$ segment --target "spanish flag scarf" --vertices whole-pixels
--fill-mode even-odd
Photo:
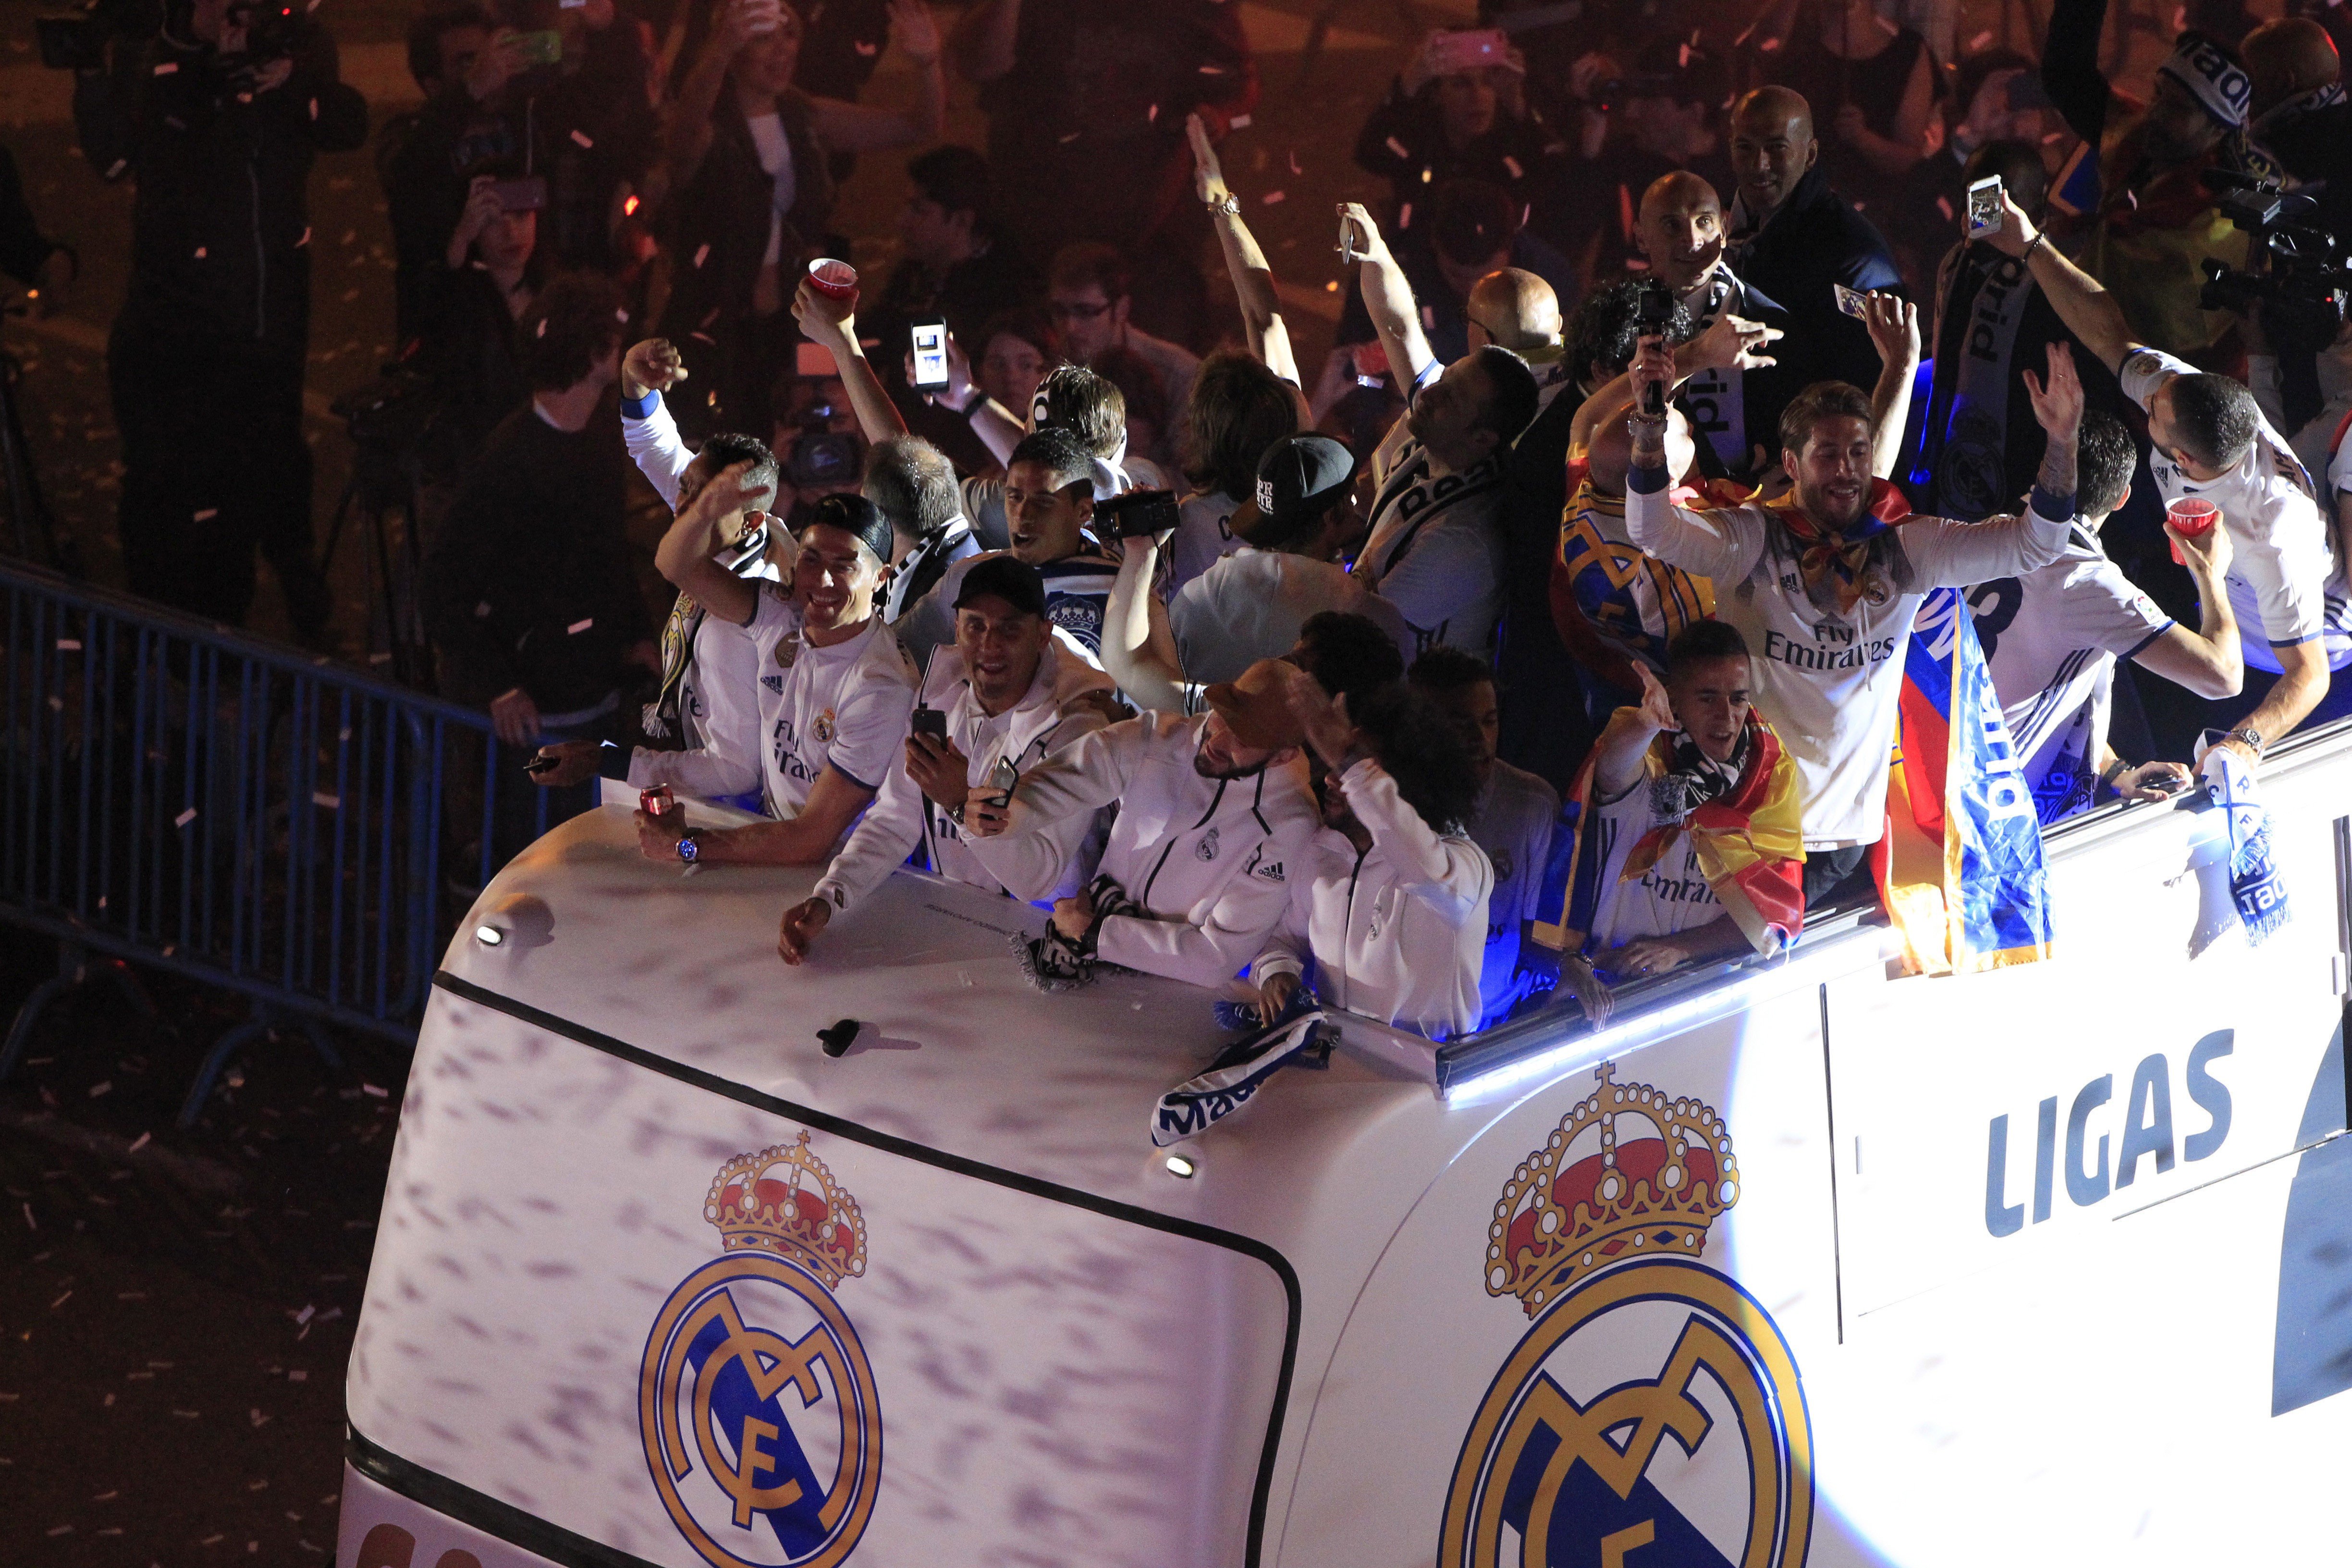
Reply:
[[[1864,596],[1873,567],[1883,568],[1881,538],[1910,516],[1908,502],[1901,489],[1885,479],[1875,479],[1866,511],[1841,533],[1832,533],[1803,511],[1793,490],[1763,503],[1768,513],[1778,521],[1795,544],[1800,570],[1809,598],[1819,606],[1847,614]]]

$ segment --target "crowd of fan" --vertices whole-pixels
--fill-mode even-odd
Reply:
[[[1301,994],[1440,1037],[1494,1024],[1559,984],[1598,1015],[1613,983],[1775,947],[1795,933],[1727,911],[1685,826],[1696,808],[1753,796],[1772,757],[1794,762],[1807,905],[1867,896],[1912,618],[1931,589],[1962,588],[2044,823],[2115,795],[2157,800],[2189,777],[2174,714],[2247,760],[2317,714],[2347,653],[2352,353],[2316,347],[2318,393],[2253,321],[2198,308],[2203,258],[2247,256],[2200,173],[2318,179],[2352,142],[2326,26],[2201,5],[2141,102],[2098,74],[2104,0],[2058,0],[2043,58],[1956,47],[1859,0],[1771,0],[1733,37],[1691,5],[1481,6],[1502,33],[1437,34],[1414,51],[1360,132],[1357,162],[1391,184],[1381,210],[1343,204],[1335,227],[1356,285],[1323,364],[1294,355],[1276,279],[1216,154],[1259,90],[1236,7],[1210,1],[973,0],[946,37],[920,0],[483,7],[467,0],[419,16],[409,52],[427,103],[382,144],[410,362],[448,392],[425,449],[427,605],[444,690],[483,706],[552,789],[606,778],[744,806],[757,820],[726,828],[641,810],[642,850],[656,860],[824,867],[812,897],[782,913],[780,954],[799,964],[901,864],[1053,908],[1034,977],[1072,985],[1106,963],[1218,987],[1241,977],[1268,1023]],[[855,159],[912,147],[898,266],[852,285],[830,207]],[[633,584],[622,538],[625,462],[675,509],[656,560],[677,597],[656,626]],[[1581,930],[1538,905],[1556,831],[1596,832],[1598,910]],[[983,88],[986,152],[934,142],[951,67]],[[856,101],[887,47],[916,68],[913,108]],[[917,389],[909,323],[946,321],[946,385]],[[1200,267],[1213,239],[1240,314],[1221,324]],[[1999,224],[1966,236],[1965,193],[2001,180]],[[2164,508],[2190,496],[2219,506],[2221,527],[2184,534]],[[2194,694],[2144,702],[2124,660]],[[561,37],[560,64],[526,55],[531,21]]]

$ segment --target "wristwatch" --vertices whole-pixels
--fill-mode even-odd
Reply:
[[[2228,738],[2242,741],[2252,747],[2258,759],[2263,754],[2266,747],[2265,740],[2259,731],[2250,726],[2242,726],[2229,732]]]
[[[1204,205],[1211,211],[1227,216],[1237,216],[1240,211],[1239,198],[1229,191],[1221,200],[1204,202]]]
[[[677,844],[677,854],[681,862],[690,865],[698,863],[700,847],[695,836],[689,833],[681,837]]]

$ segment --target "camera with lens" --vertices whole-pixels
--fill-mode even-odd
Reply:
[[[2317,205],[2308,195],[2284,192],[2277,182],[2226,171],[2208,170],[2200,178],[2215,197],[2216,209],[2251,237],[2248,268],[2240,270],[2210,257],[2201,263],[2208,279],[2200,291],[2200,308],[2251,317],[2259,305],[2262,328],[2279,354],[2283,400],[2289,418],[2298,423],[2316,414],[2323,402],[2316,381],[2315,356],[2333,346],[2352,307],[2352,271],[2346,268],[2336,237],[2314,221]]]
[[[163,18],[161,0],[85,0],[63,13],[35,18],[41,64],[52,69],[100,70],[106,66],[108,47],[115,38],[142,39],[160,32]]]
[[[861,480],[866,444],[857,433],[834,431],[828,427],[839,411],[822,401],[803,410],[798,418],[798,433],[786,466],[787,479],[796,490],[820,492],[856,489]]]

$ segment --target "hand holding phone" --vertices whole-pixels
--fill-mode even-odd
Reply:
[[[913,735],[930,739],[944,743],[948,735],[948,716],[944,710],[925,707],[919,707],[912,711],[911,731]]]
[[[2002,224],[2003,185],[1999,176],[1989,176],[1968,186],[1966,200],[1966,236],[1972,240],[1983,238],[1999,230]]]
[[[915,391],[928,393],[942,390],[949,385],[950,380],[947,345],[947,328],[943,318],[933,317],[913,321],[909,327],[914,371],[912,384]]]

